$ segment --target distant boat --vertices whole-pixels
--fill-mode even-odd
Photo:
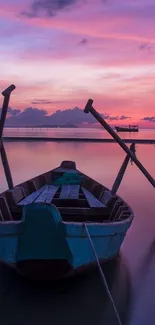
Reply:
[[[138,126],[139,125],[130,125],[127,127],[123,127],[115,126],[115,128],[117,132],[138,132],[139,131]]]

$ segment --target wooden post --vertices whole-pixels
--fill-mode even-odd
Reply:
[[[155,189],[155,181],[151,175],[148,172],[137,158],[134,153],[130,150],[124,142],[115,132],[110,126],[100,115],[94,108],[92,105],[93,104],[93,100],[91,99],[89,99],[85,107],[84,112],[87,113],[91,112],[91,113],[96,119],[109,133],[116,141],[129,156],[141,171],[149,181]]]
[[[16,88],[14,87],[16,86],[12,85],[6,89],[2,92],[2,94],[4,97],[4,98],[1,115],[0,122],[0,149],[2,161],[6,178],[8,185],[9,189],[12,189],[13,187],[13,183],[11,173],[9,166],[9,164],[7,158],[6,152],[4,147],[2,139],[4,126],[6,118],[8,106],[9,105],[9,101],[11,92]]]
[[[130,159],[129,155],[127,154],[122,165],[114,182],[111,192],[114,196],[115,195],[120,185],[122,180],[127,167]],[[130,147],[130,149],[134,154],[135,150],[135,143],[132,143]]]

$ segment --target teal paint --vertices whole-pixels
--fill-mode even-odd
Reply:
[[[67,259],[71,265],[75,268],[82,266],[95,261],[94,255],[91,248],[83,223],[79,223],[63,222],[60,214],[57,208],[53,205],[34,203],[24,207],[23,212],[22,221],[0,223],[0,259],[8,263],[14,263],[18,261],[29,259]],[[133,217],[130,217],[122,222],[104,223],[88,223],[87,227],[93,242],[98,257],[103,260],[111,258],[116,255],[120,248],[126,233],[132,222]]]
[[[18,242],[19,236],[23,231],[23,221],[19,221],[13,222],[14,221],[10,221],[6,222],[0,222],[0,260],[1,260],[7,263],[15,263],[16,261],[16,257],[18,246]]]
[[[127,231],[131,224],[134,217],[131,217],[123,222],[115,222],[111,224],[99,224],[87,223],[87,227],[89,231],[96,252],[99,259],[106,260],[111,258],[115,256],[119,250],[121,246]],[[73,261],[72,266],[75,268],[82,266],[95,261],[95,258],[88,239],[83,223],[65,223],[66,227],[66,238],[71,251],[73,256]]]
[[[65,238],[64,227],[61,222],[62,221],[61,216],[58,210],[55,206],[50,204],[49,205],[45,204],[36,203],[25,206],[23,210],[23,218],[25,219],[24,226],[24,232],[20,235],[19,240],[17,257],[17,261],[29,259],[67,259],[70,263],[72,260],[72,256],[66,240]]]

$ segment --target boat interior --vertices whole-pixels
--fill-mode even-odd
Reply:
[[[100,222],[98,223],[107,222],[119,222],[130,217],[133,213],[129,206],[120,198],[116,195],[114,195],[104,186],[77,170],[75,162],[68,161],[64,161],[58,168],[33,178],[16,186],[12,189],[7,190],[0,195],[0,222],[4,222],[21,220],[23,207],[25,205],[33,203],[48,204],[52,204],[56,206],[60,213],[63,221],[68,222]],[[75,174],[81,176],[81,181],[76,184],[61,184],[56,185],[57,181],[66,173]]]

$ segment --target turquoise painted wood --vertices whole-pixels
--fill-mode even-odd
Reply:
[[[61,216],[57,208],[53,205],[49,204],[50,205],[44,204],[36,203],[25,206],[23,210],[23,218],[25,219],[24,226],[24,231],[19,238],[19,242],[17,255],[16,259],[18,261],[30,259],[67,259],[71,264],[72,260],[72,255],[65,237],[65,227],[63,226]]]
[[[0,260],[4,261],[4,262],[13,264],[16,262],[16,258],[18,247],[19,236],[23,233],[23,226],[24,222],[22,221],[10,221],[6,222],[0,222]]]
[[[132,223],[133,217],[130,217],[121,223],[115,222],[111,224],[101,223],[103,224],[87,223],[87,227],[93,242],[95,250],[99,259],[105,260],[110,259],[116,255],[120,248],[125,236],[128,229]],[[81,267],[82,266],[95,261],[95,258],[87,236],[86,232],[82,223],[66,223],[66,238],[70,249],[73,256],[73,262],[72,264],[73,268]]]
[[[13,264],[19,261],[40,259],[44,260],[51,259],[67,259],[69,263],[73,268],[77,268],[87,264],[96,260],[95,259],[83,223],[63,222],[60,214],[57,208],[53,205],[36,203],[28,205],[23,208],[23,213],[22,220],[18,222],[10,222],[0,223],[0,260]],[[122,222],[104,223],[87,223],[87,227],[93,242],[97,254],[99,259],[106,260],[114,257],[120,248],[126,233],[132,222],[133,218],[132,216]]]

